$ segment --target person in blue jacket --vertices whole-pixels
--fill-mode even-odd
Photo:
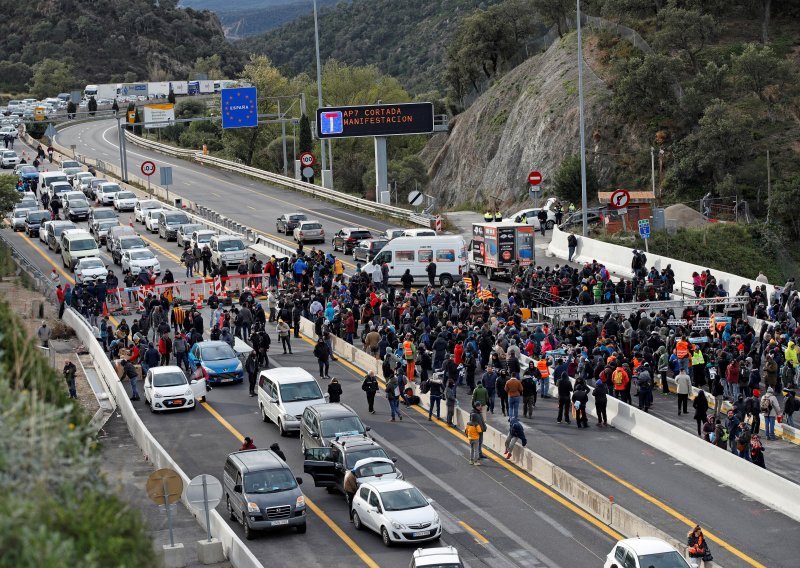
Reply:
[[[527,440],[524,431],[524,427],[520,421],[516,418],[511,418],[510,421],[509,433],[506,439],[505,444],[506,451],[504,455],[507,459],[511,459],[513,449],[517,442],[521,442],[524,448],[527,444]]]

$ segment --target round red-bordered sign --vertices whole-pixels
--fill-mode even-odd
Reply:
[[[154,174],[156,170],[156,166],[154,162],[150,161],[146,161],[141,164],[141,171],[144,175],[149,177]]]
[[[316,163],[316,159],[313,153],[309,152],[304,152],[299,155],[299,161],[303,167],[313,167]]]
[[[535,186],[539,185],[542,181],[542,174],[538,171],[531,171],[528,176],[528,184]]]
[[[612,208],[617,209],[621,209],[626,207],[630,202],[630,194],[627,190],[621,189],[616,189],[611,195],[609,200],[609,204]]]

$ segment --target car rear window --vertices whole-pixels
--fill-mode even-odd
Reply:
[[[354,231],[349,235],[353,238],[360,239],[368,239],[372,236],[370,232],[368,231]]]
[[[322,228],[320,223],[305,223],[300,227],[304,230],[318,230]]]
[[[289,218],[290,221],[303,221],[307,219],[307,217],[306,216],[301,214],[302,215],[290,215]]]

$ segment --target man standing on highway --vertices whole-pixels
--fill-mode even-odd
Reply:
[[[520,403],[522,399],[523,389],[522,384],[516,374],[515,372],[510,379],[506,383],[505,390],[508,395],[508,413],[509,419],[518,419],[519,409]]]
[[[320,377],[322,379],[329,378],[329,365],[330,349],[322,336],[320,336],[313,351],[314,356],[317,358],[319,367]]]
[[[435,283],[437,271],[437,266],[435,262],[431,260],[426,268],[426,272],[428,276],[430,286],[435,288]]]
[[[577,248],[578,241],[576,236],[572,233],[570,233],[567,240],[568,242],[568,252],[569,250],[568,258],[568,262],[572,262],[574,256]]]
[[[370,371],[364,378],[362,385],[362,389],[366,394],[368,406],[368,410],[371,414],[375,414],[374,405],[375,393],[378,391],[379,385],[374,371]]]
[[[414,383],[415,379],[415,362],[417,354],[417,346],[413,343],[411,334],[407,334],[403,346],[403,356],[406,363],[406,377],[409,384]]]
[[[558,409],[557,422],[561,423],[563,419],[568,425],[570,422],[570,414],[571,396],[573,389],[573,387],[566,372],[563,372],[557,382],[558,396]]]

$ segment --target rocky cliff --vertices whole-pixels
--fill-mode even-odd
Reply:
[[[508,209],[520,203],[529,203],[526,178],[530,170],[537,169],[543,174],[543,192],[552,191],[552,178],[564,158],[580,152],[579,130],[577,41],[574,32],[555,42],[546,52],[529,59],[503,77],[452,122],[450,132],[435,136],[422,152],[429,165],[430,191],[445,208],[471,207],[481,209],[495,196],[503,208]],[[615,120],[608,108],[611,92],[588,64],[584,63],[584,87],[587,158],[597,173],[603,188],[614,181],[614,156],[629,145],[632,135]],[[597,196],[589,196],[590,203]]]

